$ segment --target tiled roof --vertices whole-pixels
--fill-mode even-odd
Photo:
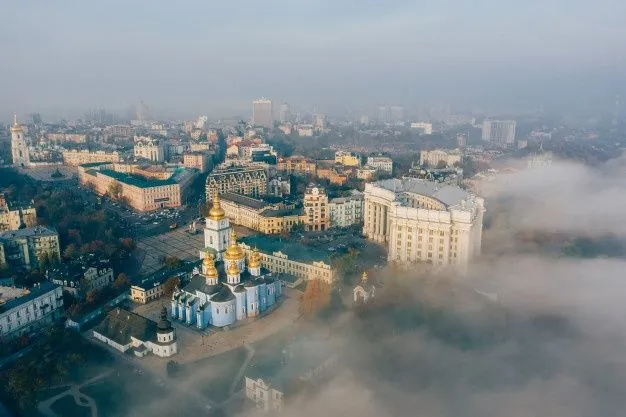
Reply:
[[[94,330],[96,332],[107,338],[112,340],[121,345],[130,344],[131,336],[142,341],[155,341],[156,337],[157,323],[144,317],[123,309],[118,308],[109,312],[107,316]]]

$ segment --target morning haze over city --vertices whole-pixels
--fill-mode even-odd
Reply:
[[[626,204],[626,28],[626,4],[615,0],[528,2],[318,1],[307,5],[282,0],[227,2],[110,1],[94,3],[18,2],[4,5],[0,36],[0,304],[0,417],[131,416],[343,416],[380,417],[622,416],[626,407],[626,329],[624,322],[626,239],[623,215]]]

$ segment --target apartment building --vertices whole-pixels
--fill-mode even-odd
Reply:
[[[7,264],[16,267],[23,267],[29,269],[39,267],[45,262],[57,262],[60,258],[60,249],[58,233],[54,229],[43,226],[34,226],[22,229],[0,233],[0,246],[3,246],[4,257]]]
[[[70,166],[76,166],[88,163],[103,162],[117,163],[120,162],[120,156],[118,152],[111,152],[99,151],[91,152],[87,150],[71,150],[67,151],[63,151],[62,154],[64,164]]]

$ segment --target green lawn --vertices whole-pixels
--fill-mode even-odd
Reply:
[[[85,417],[91,417],[91,407],[84,407],[77,404],[74,399],[71,395],[67,395],[60,398],[52,404],[51,408],[53,412],[54,412],[60,416]]]
[[[228,399],[229,390],[232,383],[244,362],[246,355],[246,348],[240,347],[230,351],[186,365],[181,374],[180,378],[191,378],[198,379],[197,386],[201,393],[217,403]]]

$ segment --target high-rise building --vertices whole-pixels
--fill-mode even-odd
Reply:
[[[291,121],[292,117],[289,105],[287,103],[283,103],[280,108],[279,119],[281,123],[283,123]]]
[[[514,143],[515,139],[516,122],[511,120],[493,120],[487,119],[483,121],[482,134],[482,140],[506,146]]]
[[[400,124],[404,122],[404,108],[401,106],[391,106],[389,109],[389,114],[391,123],[396,124]]]
[[[353,195],[346,197],[342,197],[331,199],[328,203],[328,207],[330,222],[330,227],[347,227],[362,222],[363,218],[363,194],[357,191],[355,191]]]
[[[456,186],[442,184],[420,179],[404,178],[386,180],[365,184],[364,199],[364,227],[363,232],[368,238],[388,245],[388,260],[405,266],[415,263],[425,263],[440,266],[449,265],[463,271],[471,260],[478,256],[481,252],[483,217],[485,211],[484,200]]]
[[[10,129],[11,133],[11,142],[12,162],[14,166],[22,166],[20,167],[28,166],[30,162],[28,146],[25,137],[24,130],[17,120],[17,116],[15,114],[13,124]]]
[[[273,127],[273,113],[272,102],[271,100],[262,98],[253,101],[253,125],[258,126],[269,128]]]
[[[324,189],[318,186],[313,185],[309,185],[305,191],[304,200],[304,215],[303,222],[307,231],[323,231],[327,229],[329,224],[328,197]]]

